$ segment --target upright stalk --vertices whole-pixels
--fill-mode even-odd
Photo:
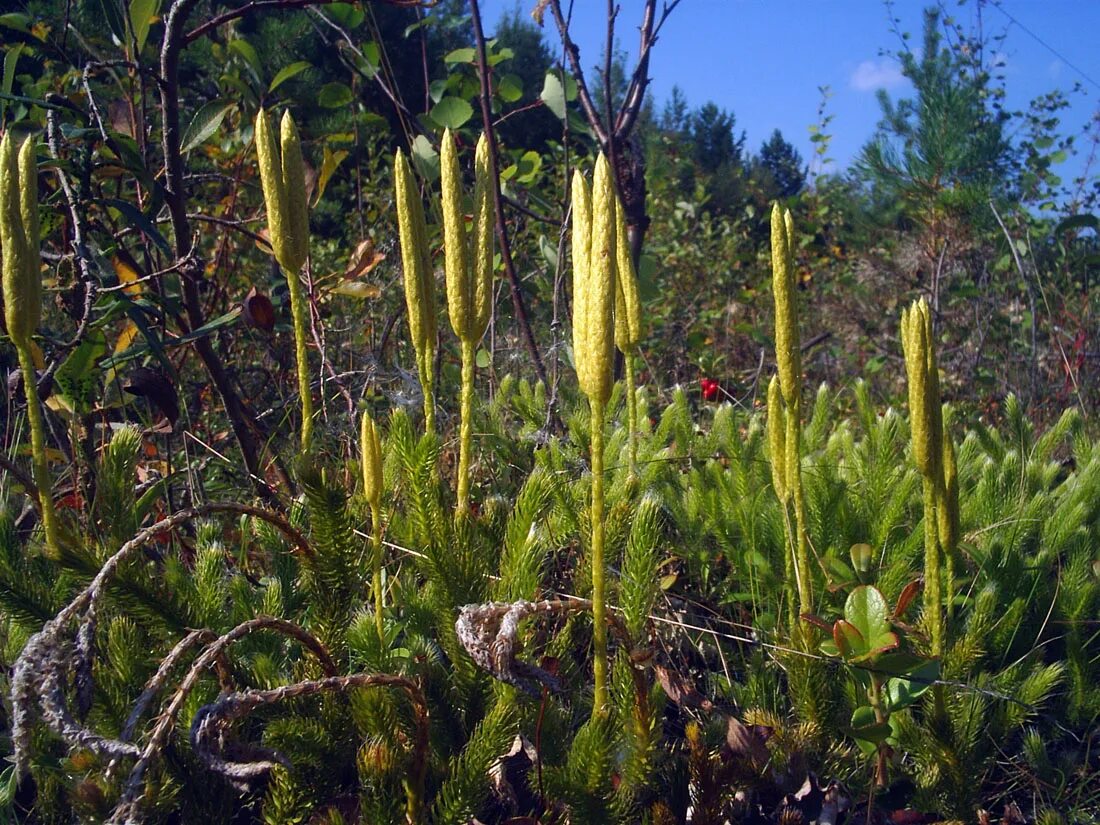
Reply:
[[[603,427],[605,403],[593,398],[590,402],[591,455],[592,481],[591,512],[592,531],[591,542],[593,602],[594,692],[593,716],[604,716],[608,710],[607,669],[607,641],[604,548],[605,529],[604,524],[604,448]]]
[[[55,558],[59,555],[58,533],[45,450],[44,422],[37,392],[37,379],[31,354],[31,338],[41,318],[41,264],[39,232],[37,170],[34,140],[28,137],[17,151],[9,129],[0,142],[0,262],[5,321],[8,333],[16,348],[23,378],[31,440],[33,477],[38,490],[48,553]]]
[[[461,517],[469,515],[469,478],[476,347],[486,330],[491,312],[494,248],[493,243],[493,212],[489,140],[483,134],[477,144],[474,163],[475,181],[471,231],[467,234],[462,179],[455,140],[449,130],[444,133],[440,155],[444,236],[444,256],[447,299],[451,325],[461,344],[462,378],[460,404],[459,463],[456,484],[456,515]]]
[[[303,452],[309,451],[312,442],[313,422],[313,408],[311,382],[309,370],[307,340],[309,333],[307,317],[308,305],[303,295],[299,273],[287,271],[286,275],[295,342],[296,367],[300,399],[301,417],[300,445]]]
[[[635,478],[637,469],[637,418],[634,364],[634,357],[642,336],[641,314],[636,272],[633,262],[625,218],[625,211],[620,200],[615,197],[615,306],[614,321],[616,346],[624,356],[624,365],[628,427],[628,462],[630,478]]]
[[[37,376],[29,348],[17,343],[16,348],[22,373],[24,390],[27,402],[27,415],[31,438],[32,468],[33,478],[39,493],[42,520],[48,553],[53,558],[59,558],[59,548],[57,519],[51,491],[52,485],[46,458],[46,445],[44,431],[44,421],[37,392]]]
[[[421,196],[413,178],[411,167],[404,153],[399,150],[396,155],[394,169],[396,209],[398,220],[408,324],[413,345],[424,399],[425,428],[427,433],[435,433],[435,422],[433,384],[433,365],[437,341],[436,327],[435,284],[431,263]]]
[[[375,622],[380,643],[384,646],[385,638],[383,618],[384,604],[384,596],[382,584],[382,559],[381,508],[372,501],[370,505],[371,515],[372,569],[372,590],[374,602]]]
[[[472,419],[474,388],[475,351],[473,342],[464,340],[461,344],[461,362],[462,380],[460,406],[459,461],[457,481],[456,508],[458,515],[469,515],[469,490],[470,482],[469,475],[472,428]]]
[[[572,194],[574,294],[573,325],[574,358],[580,387],[590,402],[591,463],[592,467],[591,538],[594,639],[594,692],[593,719],[607,715],[607,650],[604,542],[604,454],[603,421],[613,382],[612,368],[616,339],[616,202],[611,169],[606,157],[602,154],[597,158],[591,190],[579,170],[575,171],[572,183]]]
[[[382,565],[381,508],[383,481],[382,454],[380,438],[377,427],[369,414],[364,413],[361,420],[360,433],[362,475],[364,495],[370,506],[371,516],[372,570],[372,585],[376,628],[378,633],[380,644],[385,645],[383,614],[384,606],[381,571]]]
[[[635,360],[633,350],[624,354],[624,373],[626,393],[627,420],[628,426],[628,467],[630,478],[637,477],[637,456],[638,422],[635,376],[634,372]]]
[[[925,557],[924,614],[930,637],[932,656],[942,657],[944,649],[944,633],[941,582],[941,540],[953,544],[957,536],[958,513],[957,482],[953,449],[945,441],[938,373],[934,348],[931,314],[927,303],[921,299],[902,312],[901,333],[907,373],[912,451],[915,464],[922,476],[923,492]],[[945,481],[945,469],[951,480]],[[952,495],[947,492],[950,484]]]
[[[780,209],[778,203],[773,206],[771,218],[771,253],[773,273],[773,292],[775,307],[775,344],[777,365],[779,400],[773,404],[771,397],[775,392],[769,387],[769,409],[784,409],[785,431],[782,441],[784,497],[793,504],[795,523],[791,552],[794,557],[793,571],[796,577],[800,611],[805,614],[813,611],[812,581],[810,576],[809,549],[801,475],[800,429],[801,425],[801,353],[793,254],[794,233],[791,213]],[[772,454],[773,480],[778,455]]]
[[[792,497],[795,520],[795,569],[800,609],[803,614],[813,611],[813,604],[810,574],[808,536],[806,525],[805,508],[801,478],[801,454],[800,439],[801,401],[796,398],[795,404],[787,408],[787,428],[786,441],[788,482]]]
[[[932,656],[943,656],[943,621],[941,608],[940,551],[937,533],[936,508],[937,494],[935,481],[927,477],[922,480],[923,492],[925,554],[924,559],[925,581],[924,606],[931,644]]]
[[[265,111],[261,109],[256,118],[255,135],[261,182],[264,195],[273,250],[287,280],[294,334],[296,363],[301,409],[301,450],[306,453],[311,447],[313,426],[313,404],[308,359],[308,306],[301,288],[300,273],[308,258],[309,250],[308,206],[305,197],[305,174],[300,140],[297,129],[289,113],[285,113],[280,124],[280,140],[277,144]]]

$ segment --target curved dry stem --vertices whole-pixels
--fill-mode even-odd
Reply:
[[[426,754],[428,712],[425,698],[417,686],[406,678],[389,674],[360,673],[346,676],[332,676],[323,679],[306,681],[267,690],[251,690],[226,695],[196,711],[191,728],[191,742],[194,753],[209,768],[236,782],[247,783],[263,777],[278,764],[286,764],[286,758],[276,752],[257,748],[245,748],[243,753],[251,753],[258,757],[250,761],[230,760],[223,755],[228,729],[232,722],[245,717],[258,708],[324,692],[346,693],[353,689],[372,687],[393,687],[403,691],[414,705],[417,729],[414,764],[422,763]],[[234,750],[240,753],[241,747],[234,744]]]
[[[561,691],[561,686],[556,677],[544,669],[516,659],[519,626],[522,620],[534,615],[556,615],[588,611],[592,609],[593,601],[585,599],[557,599],[534,602],[519,600],[513,603],[497,602],[467,605],[461,608],[455,626],[456,634],[460,642],[477,665],[499,680],[522,690],[535,698],[539,698],[543,687],[552,691]],[[615,635],[628,650],[631,646],[629,632],[619,617],[609,613],[604,618]]]
[[[94,633],[97,604],[111,578],[123,562],[155,537],[193,519],[219,512],[230,512],[254,516],[269,522],[283,533],[303,554],[312,555],[312,550],[301,533],[296,530],[283,517],[262,508],[223,501],[182,510],[140,531],[107,560],[88,586],[38,632],[31,636],[12,669],[12,740],[17,773],[22,776],[26,771],[31,741],[31,726],[34,721],[33,708],[38,707],[46,724],[72,747],[80,747],[113,758],[138,756],[137,748],[123,741],[105,738],[78,724],[69,712],[64,689],[69,671],[81,671],[79,661],[74,664],[72,645],[63,638],[69,625],[83,611],[84,620],[78,633],[85,640],[81,647],[87,653],[89,633]]]

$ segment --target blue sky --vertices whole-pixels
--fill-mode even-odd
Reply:
[[[832,89],[826,111],[832,115],[830,155],[842,166],[847,165],[873,131],[880,114],[874,91],[884,87],[896,98],[910,90],[895,61],[879,52],[900,47],[898,36],[892,32],[887,7],[876,0],[684,0],[667,20],[651,61],[651,89],[659,107],[676,84],[682,88],[692,108],[711,100],[736,114],[738,129],[747,132],[747,146],[754,152],[776,127],[794,144],[807,162],[814,156],[808,127],[815,122],[823,85]],[[1082,83],[1085,93],[1072,95],[1073,106],[1063,114],[1064,129],[1081,131],[1100,108],[1100,52],[1096,45],[1100,26],[1100,3],[1095,0],[1004,0],[998,6],[983,4],[980,15],[984,30],[992,34],[1007,31],[1002,53],[1010,108],[1024,108],[1031,98],[1057,87],[1069,91],[1076,80]],[[606,3],[601,0],[574,0],[573,32],[587,70],[599,61],[606,33]],[[617,0],[621,9],[618,26],[619,46],[635,55],[643,0]],[[899,0],[892,7],[903,31],[912,32],[912,43],[920,43],[922,1]],[[516,0],[481,0],[489,32],[502,13],[517,7]],[[943,5],[962,22],[977,21],[978,5],[972,0],[961,7],[953,0],[944,0]],[[1075,173],[1084,166],[1084,157],[1070,161],[1062,174]],[[556,45],[556,32],[547,13],[547,40]],[[528,15],[536,0],[521,0],[517,8]]]

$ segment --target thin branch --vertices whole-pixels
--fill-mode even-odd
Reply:
[[[346,676],[332,676],[323,679],[306,681],[266,690],[251,690],[222,696],[214,703],[201,707],[194,716],[190,734],[193,751],[206,766],[235,782],[244,783],[263,777],[278,764],[287,764],[286,758],[276,752],[254,747],[244,750],[259,758],[247,762],[227,759],[223,756],[229,724],[245,717],[258,708],[324,692],[347,693],[352,690],[373,687],[390,687],[402,690],[415,707],[416,735],[413,760],[419,771],[425,763],[428,740],[428,710],[426,701],[420,689],[409,679],[396,675],[376,673],[360,673]]]
[[[162,752],[168,736],[174,728],[180,711],[187,698],[204,673],[224,652],[232,643],[258,630],[274,630],[297,640],[317,657],[327,675],[334,676],[337,672],[335,662],[316,638],[294,623],[275,617],[261,616],[238,625],[211,643],[196,660],[174,693],[167,707],[161,714],[145,746],[130,773],[123,793],[109,822],[128,822],[141,821],[140,804],[144,788],[144,776],[150,764]]]
[[[601,147],[606,147],[609,142],[609,131],[604,126],[592,98],[580,60],[579,49],[573,41],[569,32],[569,28],[560,6],[560,0],[549,0],[549,7],[557,25],[570,66],[577,85],[577,95],[590,126],[593,130]]]
[[[521,286],[515,267],[504,218],[503,202],[499,179],[499,158],[495,132],[492,125],[489,67],[486,55],[486,45],[478,0],[470,0],[471,13],[475,39],[480,85],[480,103],[484,131],[488,142],[496,231],[505,270],[510,286],[514,310],[538,379],[544,385],[548,384],[546,372],[522,297]]]
[[[185,21],[199,0],[175,0],[165,17],[165,32],[161,54],[161,77],[160,92],[164,162],[164,191],[173,229],[177,262],[179,266],[188,331],[202,327],[205,321],[199,289],[203,274],[202,262],[195,253],[186,207],[187,199],[182,158],[178,69]],[[244,465],[258,494],[274,506],[281,506],[278,496],[264,479],[256,436],[259,426],[242,401],[224,365],[206,336],[194,341],[194,346],[220,397],[241,452]],[[291,482],[277,461],[273,467],[281,482],[289,488]]]

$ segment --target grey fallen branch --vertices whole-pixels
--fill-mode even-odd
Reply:
[[[304,537],[280,516],[260,508],[236,503],[213,503],[180,511],[142,530],[108,559],[89,585],[27,642],[12,670],[12,739],[17,776],[26,774],[34,722],[39,718],[71,747],[86,749],[114,760],[139,756],[139,749],[131,743],[101,736],[77,722],[69,709],[66,694],[70,673],[87,671],[78,664],[92,648],[97,603],[120,566],[153,538],[193,519],[219,512],[230,512],[257,517],[269,522],[282,532],[298,550],[308,556],[313,553]],[[70,636],[70,627],[75,622],[77,626],[74,634]],[[91,685],[83,685],[85,693]]]
[[[360,673],[346,676],[331,676],[323,679],[306,681],[265,690],[251,690],[224,695],[214,702],[200,708],[193,718],[190,739],[194,753],[208,768],[226,777],[236,785],[247,788],[257,780],[264,778],[276,765],[288,766],[288,760],[276,751],[235,742],[229,738],[229,728],[234,721],[244,718],[258,708],[324,692],[346,693],[354,689],[373,687],[390,687],[402,690],[414,705],[417,725],[416,747],[418,759],[423,756],[422,750],[427,744],[427,703],[418,687],[406,678],[390,674]]]
[[[456,636],[477,665],[504,683],[509,684],[536,698],[541,697],[543,688],[559,693],[562,688],[558,679],[545,669],[517,659],[519,625],[524,619],[537,615],[558,615],[591,610],[592,601],[584,599],[560,599],[535,602],[520,600],[513,603],[492,602],[461,607],[455,626]],[[625,630],[616,617],[609,616],[608,621],[619,636],[625,638]]]

